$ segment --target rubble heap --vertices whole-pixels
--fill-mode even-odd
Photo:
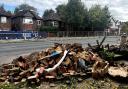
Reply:
[[[87,45],[90,46],[86,48],[82,48],[82,45],[78,43],[70,44],[63,44],[55,43],[54,47],[48,48],[40,52],[36,52],[32,53],[29,55],[25,56],[21,56],[13,60],[12,63],[6,64],[1,65],[0,70],[0,82],[6,82],[4,81],[15,82],[25,82],[30,80],[35,82],[39,81],[43,81],[48,80],[50,81],[54,79],[61,79],[66,77],[67,76],[84,75],[88,74],[92,74],[92,77],[96,78],[101,77],[102,77],[107,74],[108,74],[115,77],[116,76],[127,77],[128,75],[128,66],[124,65],[123,66],[115,62],[118,58],[124,58],[128,52],[127,50],[122,50],[122,46],[110,46],[108,45],[104,46],[102,45],[105,39],[105,36],[102,41],[99,43],[98,39],[97,42],[96,40],[97,44],[98,45],[92,46],[89,44]],[[123,47],[124,49],[124,44]],[[120,70],[120,74],[119,72]]]

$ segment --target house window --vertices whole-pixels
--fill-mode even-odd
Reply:
[[[7,22],[7,18],[5,17],[1,17],[1,23],[6,23]]]
[[[33,22],[32,18],[24,18],[23,21],[24,24],[33,24]]]
[[[37,20],[37,24],[40,25],[41,25],[41,21],[39,20]]]
[[[57,27],[58,27],[58,22],[57,21],[53,21],[52,24],[52,26]]]

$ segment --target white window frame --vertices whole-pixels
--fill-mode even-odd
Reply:
[[[1,17],[1,23],[7,23],[7,17]]]
[[[31,18],[23,18],[23,23],[26,24],[33,24],[33,19]]]
[[[53,27],[54,27],[54,21],[51,22]]]
[[[56,21],[52,21],[52,26],[57,27],[58,27],[58,22]]]
[[[41,20],[37,20],[37,25],[41,25]]]

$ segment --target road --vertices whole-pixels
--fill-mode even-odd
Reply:
[[[97,40],[101,41],[103,37],[77,37],[75,38],[48,38],[36,41],[30,41],[10,43],[0,43],[0,64],[7,63],[11,62],[14,58],[21,56],[19,55],[24,55],[37,51],[41,51],[46,48],[50,47],[54,45],[54,43],[65,43],[63,44],[68,43],[80,43],[84,46],[82,47],[86,47],[89,42],[90,44],[94,45],[96,44],[96,40]],[[118,44],[119,42],[119,37],[107,37],[106,41],[105,39],[105,44],[109,43],[110,44]]]

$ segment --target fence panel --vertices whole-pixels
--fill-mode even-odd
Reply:
[[[55,38],[56,37],[83,37],[96,36],[106,36],[104,35],[111,36],[117,36],[117,34],[104,32],[105,31],[60,31],[54,34],[53,32],[52,35],[53,33]],[[52,37],[50,35],[47,37]]]
[[[44,38],[48,37],[48,33],[44,32],[19,32],[7,31],[9,32],[5,31],[7,32],[1,31],[0,34],[0,40],[9,39],[25,39],[38,38],[42,38],[46,37]]]
[[[117,34],[111,33],[107,33],[103,31],[65,31],[51,32],[16,32],[10,31],[6,32],[8,31],[5,32],[1,31],[0,34],[0,40],[5,39],[25,39],[38,38],[39,40],[39,38],[54,37],[84,37],[99,36],[106,36],[104,35],[111,36],[117,36]]]

